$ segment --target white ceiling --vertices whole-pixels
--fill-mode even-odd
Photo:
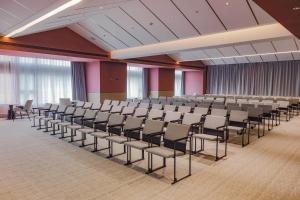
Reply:
[[[102,48],[111,51],[176,40],[204,35],[229,31],[275,23],[276,21],[251,0],[82,0],[82,2],[30,28],[18,35],[19,36],[67,26],[90,41]],[[285,51],[292,51],[299,50],[300,44],[299,40],[293,37],[288,38],[271,40],[260,42],[252,42],[227,46],[222,46],[190,50],[172,53],[170,56],[177,61],[188,61],[205,59],[205,63],[209,65],[242,63],[300,59],[300,53],[281,54],[217,59],[206,59],[212,58],[238,56],[265,53],[273,53]],[[4,35],[38,17],[48,12],[52,9],[68,1],[69,0],[1,0],[0,9],[0,34]]]

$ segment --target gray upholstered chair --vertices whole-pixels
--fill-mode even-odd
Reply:
[[[59,129],[59,126],[58,124],[68,120],[69,119],[70,119],[69,117],[73,115],[76,109],[75,107],[70,107],[72,106],[66,107],[65,111],[60,110],[60,108],[64,108],[60,106],[58,110],[59,112],[56,113],[56,115],[55,119],[48,121],[52,127],[52,135],[56,135],[56,131],[60,130]],[[67,131],[63,129],[62,128],[61,133],[62,137],[64,133],[62,133],[63,132]],[[58,129],[56,129],[56,126],[57,124],[58,128]]]
[[[178,106],[178,112],[183,113],[190,113],[192,109],[190,106]]]
[[[139,117],[146,118],[147,117],[148,109],[146,108],[136,108],[133,116],[135,117]]]
[[[105,104],[103,103],[100,110],[102,112],[110,112],[112,108],[112,105],[106,104],[108,103]]]
[[[230,115],[228,123],[228,127],[227,127],[229,131],[237,131],[235,132],[239,135],[241,135],[241,143],[242,147],[249,144],[250,140],[249,135],[249,128],[247,128],[248,122],[248,113],[247,111],[233,110],[230,113]],[[247,143],[245,143],[245,134],[247,134]]]
[[[160,120],[164,119],[163,118],[164,113],[163,110],[151,109],[148,114],[147,119]]]
[[[202,129],[200,129],[200,133],[199,134],[195,134],[193,135],[195,148],[195,153],[196,153],[204,151],[205,141],[211,141],[216,143],[216,148],[215,159],[216,161],[223,157],[227,156],[227,132],[226,117],[222,116],[219,116],[207,115]],[[223,156],[219,157],[219,148],[218,146],[220,141],[225,141],[225,152]],[[200,139],[201,143],[201,147],[199,151],[198,152],[196,147],[197,147],[196,143],[197,139]]]
[[[153,147],[145,149],[145,150],[148,154],[148,172],[146,173],[153,173],[153,172],[166,167],[166,159],[169,158],[173,158],[174,162],[173,168],[174,172],[173,176],[173,180],[172,184],[173,184],[191,175],[191,151],[189,151],[189,157],[188,162],[189,160],[188,174],[185,176],[179,179],[177,179],[176,170],[177,163],[176,161],[178,156],[181,156],[186,154],[186,149],[187,149],[186,145],[189,138],[189,136],[190,126],[188,125],[173,123],[169,123],[166,131],[164,135],[163,133],[163,144],[160,146]],[[155,155],[163,158],[163,165],[155,169],[153,169],[153,155]],[[190,143],[190,150],[191,148],[191,141]]]
[[[153,109],[162,110],[163,106],[162,104],[152,104],[151,109]]]

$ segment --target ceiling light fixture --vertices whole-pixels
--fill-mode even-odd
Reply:
[[[300,10],[300,7],[296,6],[298,7],[294,7],[291,9],[295,10],[293,11]]]
[[[229,2],[226,2],[225,5],[228,6],[229,6]]]
[[[216,60],[220,59],[235,58],[250,57],[259,56],[270,55],[281,54],[296,53],[300,53],[300,50],[296,50],[298,51],[294,51],[278,52],[270,53],[256,54],[242,55],[236,56],[220,57],[206,58],[202,58],[198,60]]]
[[[43,21],[60,12],[61,12],[66,9],[77,4],[83,0],[71,0],[55,9],[36,19],[21,27],[11,32],[4,37],[11,37],[19,33],[24,31],[29,28]]]

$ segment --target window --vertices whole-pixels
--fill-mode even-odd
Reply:
[[[142,99],[144,95],[144,71],[142,67],[136,67],[132,65],[128,65],[127,68],[127,98],[138,98]]]
[[[0,103],[6,104],[15,103],[19,103],[24,104],[26,100],[33,99],[35,105],[40,105],[49,102],[58,103],[60,98],[72,98],[71,71],[71,63],[68,61],[45,59],[22,57],[0,56]]]
[[[174,90],[175,96],[182,96],[184,92],[183,91],[183,72],[179,70],[175,70],[175,87],[174,85],[175,91]]]

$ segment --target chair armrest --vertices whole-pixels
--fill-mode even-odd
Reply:
[[[155,117],[157,118],[152,118],[152,120],[162,120],[164,118],[162,117]]]
[[[61,116],[72,116],[74,114],[61,114]]]
[[[134,128],[123,130],[127,132],[128,131],[133,131],[142,130],[144,128],[140,127],[138,128]]]
[[[95,124],[99,124],[108,123],[108,120],[104,121],[100,121],[92,122]]]
[[[83,118],[85,116],[82,115],[80,116],[73,116],[71,117],[72,119],[77,118]]]
[[[152,137],[159,135],[164,135],[165,134],[162,130],[161,132],[156,132],[150,133],[148,134],[151,138]]]
[[[202,123],[204,122],[199,122],[195,123],[192,123],[191,126],[194,127],[199,127],[204,124]]]
[[[83,118],[82,120],[84,121],[95,120],[95,118]]]
[[[108,125],[109,128],[114,127],[123,127],[125,125],[123,124],[114,124],[112,125]]]
[[[127,117],[128,116],[132,116],[134,114],[132,113],[128,113],[124,114],[121,114]]]
[[[226,130],[224,128],[227,126],[220,126],[216,128],[216,130],[220,130],[221,129]]]
[[[140,116],[136,116],[134,117],[140,118],[144,117],[144,118],[148,115],[138,115]]]
[[[120,112],[122,111],[117,111],[113,112],[109,112],[112,114],[122,113]]]
[[[172,141],[176,142],[174,143],[190,138],[188,137],[184,137],[182,138],[180,138]]]

